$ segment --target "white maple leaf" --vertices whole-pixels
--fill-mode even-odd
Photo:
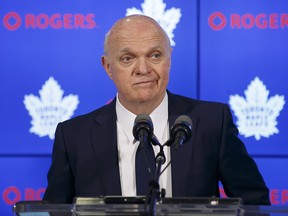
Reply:
[[[181,17],[181,10],[178,8],[172,7],[172,8],[165,11],[166,5],[163,1],[164,0],[144,0],[144,3],[141,4],[142,10],[142,11],[134,7],[126,9],[126,16],[132,15],[135,14],[140,14],[148,16],[156,20],[165,31],[170,39],[171,45],[174,46],[176,45],[175,41],[173,40],[174,36],[173,32]]]
[[[261,80],[257,76],[250,84],[244,92],[246,99],[238,95],[231,95],[230,98],[229,103],[235,115],[238,119],[236,123],[238,127],[240,133],[246,137],[254,136],[256,140],[260,140],[262,136],[267,138],[275,133],[279,133],[276,119],[279,115],[285,104],[284,96],[275,95],[275,96],[268,98],[269,92],[266,87]]]
[[[49,136],[50,139],[54,139],[54,134],[57,124],[62,121],[69,119],[74,113],[79,103],[78,96],[71,94],[63,98],[64,91],[62,90],[60,86],[54,78],[50,77],[45,83],[39,91],[40,98],[32,94],[24,96],[24,102],[25,106],[29,113],[32,118],[31,122],[32,126],[29,131],[36,134],[41,137],[45,136]]]

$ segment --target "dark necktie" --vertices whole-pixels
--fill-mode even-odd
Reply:
[[[155,163],[155,157],[152,145],[149,142],[142,147],[139,143],[138,149],[137,147],[135,162],[136,176],[136,181],[137,195],[142,195],[146,196],[148,194],[149,190],[149,183],[152,179],[154,175],[155,171],[156,164]]]

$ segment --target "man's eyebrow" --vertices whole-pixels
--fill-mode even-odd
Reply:
[[[163,49],[163,47],[159,45],[155,45],[157,46],[151,47],[151,50],[159,49]]]
[[[149,52],[157,50],[163,50],[163,47],[159,45],[157,45],[152,47],[147,51]],[[120,51],[121,53],[126,52],[132,52],[132,50],[130,48],[126,47],[122,48]]]
[[[120,52],[131,52],[131,49],[126,47],[125,47],[121,49]]]

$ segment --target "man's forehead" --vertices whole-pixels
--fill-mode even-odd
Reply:
[[[144,26],[135,25],[137,26],[131,26],[118,28],[111,32],[111,33],[110,37],[114,39],[115,40],[133,40],[131,41],[144,40],[146,39],[164,37],[164,32],[154,26],[149,26],[142,25]]]
[[[140,47],[134,46],[136,47],[131,46],[123,47],[120,48],[120,52],[134,52],[142,50],[143,51],[148,51],[163,50],[164,48],[163,46],[159,45],[151,45],[153,46]]]
[[[159,45],[160,47],[161,45],[163,46],[167,43],[165,35],[164,35],[159,32],[152,32],[148,30],[146,31],[134,31],[128,32],[121,34],[115,35],[114,40],[112,36],[111,39],[111,43],[115,43],[121,46],[131,46],[135,45],[139,46],[139,44],[142,44],[142,46],[147,46],[152,47],[150,46],[155,46]]]

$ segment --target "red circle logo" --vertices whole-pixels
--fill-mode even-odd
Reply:
[[[19,14],[15,12],[11,12],[7,14],[6,14],[3,19],[3,23],[5,27],[9,30],[15,30],[19,28],[21,24],[22,23],[21,18]]]
[[[224,14],[220,12],[215,12],[211,14],[208,19],[208,22],[210,26],[213,30],[217,30],[217,31],[221,30],[225,27],[227,22],[226,18]]]
[[[13,186],[9,186],[11,187],[6,188],[2,195],[3,196],[3,200],[4,200],[6,204],[11,205],[15,204],[17,202],[21,199],[21,192],[18,190],[19,189]]]

